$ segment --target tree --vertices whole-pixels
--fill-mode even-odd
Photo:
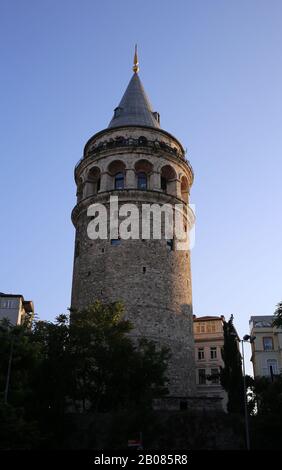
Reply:
[[[252,447],[257,449],[270,450],[280,450],[282,445],[282,375],[275,375],[273,381],[268,377],[261,377],[253,379],[252,390],[252,398],[250,402],[254,411],[251,416],[252,438]]]
[[[133,326],[129,321],[124,319],[124,310],[122,304],[118,303],[107,305],[97,302],[89,308],[79,312],[72,311],[70,326],[70,341],[74,387],[73,400],[82,401],[84,409],[88,406],[93,410],[112,410],[151,401],[154,397],[160,397],[167,393],[166,384],[167,380],[165,375],[169,353],[165,348],[158,351],[155,344],[144,339],[134,343],[129,333],[133,333]]]
[[[0,396],[0,415],[2,422],[0,430],[0,448],[18,448],[36,448],[58,448],[62,446],[66,436],[70,414],[77,411],[90,412],[113,412],[138,410],[138,412],[150,408],[153,398],[166,395],[166,371],[169,352],[165,349],[158,349],[154,343],[144,339],[133,341],[133,326],[129,321],[124,319],[124,309],[120,303],[106,304],[97,301],[90,307],[82,311],[72,311],[70,315],[59,315],[54,322],[38,321],[21,326],[13,326],[4,321],[0,323],[0,388],[4,391],[7,379],[7,370],[13,344],[8,401],[8,405]],[[25,435],[25,429],[31,438]],[[6,439],[1,443],[4,435]]]
[[[11,367],[8,388],[7,400],[15,406],[21,406],[29,401],[32,394],[31,386],[32,378],[36,370],[40,354],[40,346],[32,343],[32,331],[26,324],[14,326],[4,319],[0,323],[0,390],[5,391],[7,384],[9,362],[11,359]],[[0,398],[4,399],[4,392]]]
[[[37,321],[34,325],[31,340],[32,344],[40,347],[41,357],[33,378],[33,385],[36,397],[35,403],[33,403],[33,407],[37,407],[42,410],[45,409],[57,416],[65,413],[67,398],[68,394],[72,392],[71,372],[72,368],[70,353],[70,342],[69,319],[68,315],[59,315],[56,319],[54,323],[45,321]]]
[[[282,302],[279,302],[276,307],[276,309],[274,313],[275,318],[273,322],[273,326],[278,327],[282,327]]]
[[[233,314],[228,322],[224,321],[223,329],[224,331],[224,344],[222,350],[222,357],[224,362],[224,366],[220,371],[220,379],[222,387],[228,392],[228,401],[227,408],[229,413],[243,413],[244,409],[244,392],[241,355],[238,346],[238,336],[233,323]]]
[[[24,408],[20,407],[15,407],[11,405],[0,402],[0,450],[32,449],[33,449],[39,446],[41,442],[41,438],[39,429],[38,422],[26,419],[26,414]]]
[[[253,395],[252,399],[256,404],[256,415],[266,415],[270,413],[279,414],[282,418],[282,375],[275,375],[273,382],[270,377],[256,377],[253,381],[252,387]]]
[[[32,383],[40,354],[39,346],[31,344],[31,339],[32,333],[26,321],[23,325],[14,326],[5,319],[0,321],[0,391],[2,392],[0,396],[0,449],[18,449],[22,448],[27,449],[36,447],[41,440],[38,421],[31,416],[29,412],[34,398]]]

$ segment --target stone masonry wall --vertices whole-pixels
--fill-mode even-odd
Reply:
[[[88,306],[97,299],[107,302],[120,300],[124,303],[126,316],[134,325],[134,338],[144,336],[162,346],[169,346],[172,355],[168,370],[170,396],[186,396],[195,394],[195,375],[191,276],[189,251],[169,250],[166,239],[156,240],[121,240],[120,245],[112,245],[110,240],[90,240],[87,234],[87,226],[92,218],[87,216],[87,208],[94,202],[99,202],[108,206],[111,194],[119,196],[120,204],[127,202],[138,204],[147,203],[165,204],[167,202],[180,202],[170,195],[152,190],[125,189],[118,191],[104,191],[83,200],[74,208],[73,219],[76,230],[76,252],[74,262],[72,300],[72,307],[80,309]],[[182,162],[174,162],[174,167],[179,174],[182,170]],[[109,151],[108,156],[104,155],[103,159],[112,161],[113,155]],[[159,163],[160,154],[149,157]]]

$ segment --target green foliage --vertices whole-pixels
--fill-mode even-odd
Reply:
[[[274,450],[280,450],[282,446],[282,376],[274,376],[273,383],[269,377],[262,377],[254,379],[252,386],[252,397],[251,402],[254,412],[251,418],[251,443],[253,449]]]
[[[253,395],[253,399],[251,399],[255,402],[257,409],[257,414],[262,415],[266,415],[270,413],[278,414],[282,417],[282,375],[276,375],[273,379],[273,383],[269,377],[254,378],[252,387]]]
[[[14,327],[5,321],[0,322],[0,388],[5,391],[9,358],[12,357],[8,399],[8,405],[4,404],[4,392],[0,401],[3,418],[0,430],[0,447],[5,448],[14,445],[14,436],[23,436],[23,429],[30,429],[30,436],[38,434],[38,439],[34,437],[34,445],[49,448],[60,447],[64,440],[69,412],[82,411],[109,412],[136,408],[140,410],[150,408],[152,399],[166,394],[166,368],[169,355],[168,350],[162,349],[158,350],[155,344],[144,339],[135,342],[132,324],[124,318],[123,306],[119,303],[107,305],[95,301],[95,304],[83,311],[72,311],[70,315],[59,315],[54,322],[38,321]],[[19,438],[19,445],[28,448],[30,444]]]
[[[27,328],[27,324],[20,326],[13,326],[5,319],[0,322],[0,388],[1,392],[0,399],[0,449],[8,449],[35,448],[39,445],[40,439],[39,423],[29,415],[28,411],[33,401],[34,395],[32,387],[33,376],[36,370],[40,354],[40,349],[37,345],[33,345],[31,340],[32,334],[30,328]],[[12,360],[8,392],[8,404],[4,403],[4,391],[6,387],[8,371],[8,367],[10,356]]]
[[[72,371],[74,383],[74,400],[82,401],[84,408],[89,407],[93,410],[108,411],[147,401],[151,402],[153,396],[161,396],[166,393],[165,384],[165,373],[168,354],[166,350],[157,351],[154,344],[143,339],[135,345],[128,333],[132,332],[133,328],[130,322],[123,319],[123,306],[119,303],[106,306],[97,301],[93,306],[86,310],[79,312],[72,312],[70,328],[72,364]]]
[[[25,416],[25,412],[23,408],[16,408],[7,404],[0,403],[0,450],[26,449],[30,449],[38,447],[41,440],[37,421],[26,420]]]
[[[279,302],[276,307],[276,309],[274,313],[275,318],[273,322],[273,326],[278,327],[282,327],[282,302]]]
[[[224,345],[222,349],[222,357],[224,362],[224,366],[220,372],[220,379],[222,387],[228,392],[228,401],[227,408],[229,413],[243,413],[244,407],[244,393],[241,356],[238,346],[238,336],[233,324],[233,317],[232,315],[228,322],[224,322]]]
[[[31,340],[33,347],[38,347],[40,350],[40,356],[38,359],[37,367],[34,373],[32,383],[34,394],[34,399],[32,405],[33,410],[37,415],[45,418],[46,412],[49,415],[59,416],[64,414],[66,406],[66,401],[69,390],[71,391],[70,371],[72,366],[69,351],[70,342],[69,327],[69,318],[65,315],[59,315],[54,323],[43,321],[37,321],[34,325],[32,332]]]
[[[31,343],[32,331],[24,326],[12,326],[4,320],[0,322],[0,383],[1,397],[3,400],[7,376],[9,358],[12,350],[12,367],[13,373],[11,374],[9,388],[9,400],[16,406],[20,406],[29,399],[32,393],[31,387],[32,377],[35,372],[40,355],[40,347]]]

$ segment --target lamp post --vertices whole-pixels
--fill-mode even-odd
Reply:
[[[246,387],[245,368],[244,347],[244,342],[249,342],[250,344],[253,343],[256,337],[255,336],[245,335],[241,341],[242,347],[242,354],[243,374],[243,378],[244,398],[244,407],[245,421],[246,441],[246,446],[247,450],[250,450],[250,441],[249,422],[249,418],[247,404],[247,391]]]

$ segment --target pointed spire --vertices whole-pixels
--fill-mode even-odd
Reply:
[[[138,53],[137,52],[137,45],[136,43],[135,48],[134,60],[133,71],[134,73],[138,73],[139,71]]]
[[[131,125],[147,126],[151,127],[160,128],[160,123],[159,114],[153,111],[150,103],[138,74],[139,68],[137,49],[137,45],[135,45],[135,49],[133,71],[134,73],[122,98],[118,106],[114,111],[114,115],[108,127],[108,128]]]

